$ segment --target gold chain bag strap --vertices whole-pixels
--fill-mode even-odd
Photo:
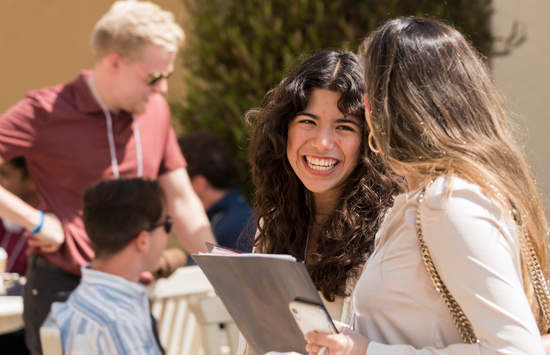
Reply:
[[[441,279],[434,264],[429,250],[424,240],[422,225],[421,208],[425,195],[425,187],[420,193],[418,199],[418,205],[416,218],[417,236],[423,262],[436,290],[439,294],[448,308],[456,327],[463,342],[471,344],[480,342],[477,337],[470,322],[460,306],[451,294]],[[547,332],[550,328],[550,294],[539,262],[533,246],[527,233],[518,219],[517,214],[514,209],[514,219],[518,225],[520,238],[520,248],[524,258],[526,258],[530,276],[535,292],[537,300],[542,312]]]
[[[459,305],[449,291],[441,279],[438,272],[433,263],[430,252],[424,240],[421,218],[421,206],[423,202],[425,193],[425,187],[420,193],[418,199],[418,205],[416,218],[417,236],[423,262],[436,290],[448,308],[452,318],[463,342],[471,344],[479,342],[479,340],[476,336],[470,322]]]

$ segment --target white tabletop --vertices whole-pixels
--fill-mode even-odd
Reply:
[[[0,296],[0,334],[2,334],[18,330],[23,328],[23,298],[20,296]]]

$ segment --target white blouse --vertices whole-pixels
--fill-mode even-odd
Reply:
[[[418,204],[417,199],[419,191],[397,196],[393,207],[388,213],[375,240],[375,250],[368,260],[355,289],[353,298],[358,331],[371,340],[366,355],[429,354],[545,354],[538,328],[523,289],[520,260],[520,248],[515,224],[508,211],[484,195],[479,187],[456,177],[440,177],[428,188],[422,207],[422,223],[425,240],[441,278],[469,319],[480,342],[476,344],[463,344],[447,308],[435,289],[422,261],[417,240],[415,221]]]

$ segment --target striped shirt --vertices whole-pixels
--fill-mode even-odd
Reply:
[[[82,267],[82,279],[80,284],[74,291],[66,302],[57,302],[52,305],[51,316],[60,328],[64,354],[69,355],[86,355],[137,354],[158,355],[162,354],[158,344],[153,334],[147,294],[144,286],[114,275]]]

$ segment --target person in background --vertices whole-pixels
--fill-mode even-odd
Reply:
[[[6,161],[18,156],[25,156],[31,178],[35,184],[40,202],[38,208],[33,207],[5,189],[0,187],[0,216],[22,226],[30,233],[29,242],[32,254],[23,295],[27,345],[33,354],[41,354],[39,328],[46,317],[52,302],[66,300],[71,291],[79,284],[81,267],[93,259],[94,253],[82,221],[82,197],[86,188],[101,180],[125,177],[141,177],[158,180],[166,194],[168,211],[174,220],[174,229],[183,247],[189,252],[207,251],[204,242],[215,243],[208,220],[191,186],[172,126],[169,107],[163,95],[168,89],[167,79],[174,69],[174,62],[184,34],[171,14],[152,3],[144,1],[116,1],[94,27],[91,40],[95,63],[91,71],[84,71],[72,82],[29,92],[26,97],[0,116],[0,160]]]
[[[370,146],[396,175],[402,192],[385,218],[378,233],[373,254],[369,257],[354,291],[356,331],[345,329],[341,334],[306,333],[308,354],[318,354],[323,347],[329,355],[465,354],[518,354],[545,355],[539,330],[547,332],[549,325],[536,298],[528,264],[536,257],[543,270],[537,279],[546,288],[548,226],[540,197],[526,159],[511,129],[509,120],[486,66],[474,49],[456,29],[434,19],[410,17],[390,20],[369,35],[360,49],[365,69],[366,94],[366,120],[371,129]]]
[[[103,181],[87,189],[84,195],[83,221],[95,252],[95,257],[89,265],[82,267],[82,278],[79,285],[72,293],[66,302],[56,302],[52,304],[51,317],[60,329],[64,354],[79,354],[86,348],[86,354],[94,355],[105,354],[113,355],[140,354],[154,355],[163,353],[161,346],[154,334],[155,323],[150,316],[149,305],[146,288],[138,282],[142,272],[154,270],[167,243],[167,237],[172,225],[172,220],[168,214],[166,199],[160,186],[156,181],[135,178]]]
[[[38,206],[38,199],[35,186],[29,175],[27,168],[25,159],[22,157],[17,157],[0,164],[0,185],[18,197],[23,201],[32,206]],[[28,241],[24,234],[26,229],[4,218],[0,220],[0,247],[4,248],[8,255],[6,266],[6,272],[11,273],[16,273],[20,275],[25,275],[27,264],[27,247]]]
[[[188,134],[178,139],[180,148],[187,161],[187,169],[193,188],[203,205],[210,222],[213,233],[219,245],[244,252],[250,252],[252,240],[255,232],[255,220],[249,205],[239,188],[235,187],[235,166],[233,154],[221,137],[214,133],[203,131]]]

